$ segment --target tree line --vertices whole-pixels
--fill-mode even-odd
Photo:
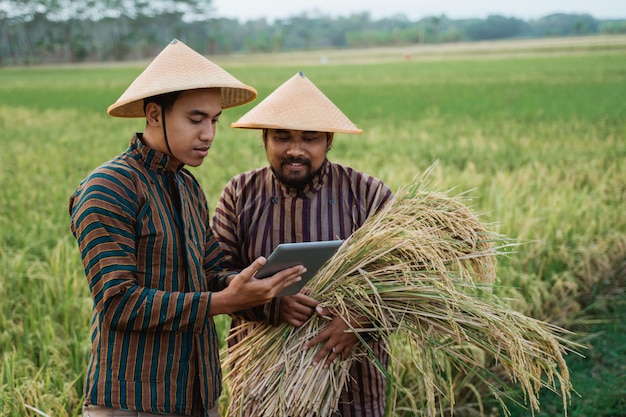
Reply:
[[[427,17],[413,21],[402,15],[374,20],[368,12],[333,18],[320,13],[306,13],[270,22],[265,19],[244,21],[216,17],[211,8],[211,0],[185,0],[179,1],[153,0],[6,0],[0,3],[0,66],[57,63],[118,61],[152,58],[173,38],[179,38],[195,49],[208,55],[248,52],[264,52],[332,48],[377,47],[384,46],[503,39],[626,33],[626,20],[599,20],[588,14],[552,14],[533,21],[499,15],[473,19],[449,19],[444,15]]]

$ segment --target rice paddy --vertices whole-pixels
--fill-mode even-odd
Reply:
[[[496,233],[519,243],[497,261],[495,293],[511,311],[575,331],[571,338],[585,345],[584,356],[566,355],[574,391],[568,407],[568,416],[612,416],[626,413],[624,326],[611,320],[623,312],[626,247],[626,103],[626,36],[544,41],[540,45],[516,42],[417,48],[408,53],[400,48],[372,51],[316,51],[281,55],[210,57],[243,81],[257,87],[261,98],[301,69],[365,132],[360,136],[338,135],[328,157],[379,177],[395,191],[435,164],[429,176],[433,190],[450,190],[465,193],[467,206]],[[89,347],[89,317],[91,302],[75,242],[70,235],[67,200],[80,180],[94,167],[124,150],[133,132],[142,130],[142,120],[110,119],[105,110],[145,66],[145,62],[111,66],[103,65],[0,69],[0,416],[77,416],[80,412],[84,373]],[[220,121],[217,138],[203,166],[193,169],[213,206],[225,182],[236,173],[266,164],[258,132],[231,129],[228,125],[255,103],[226,111]],[[459,374],[455,392],[455,414],[505,415],[501,403],[491,403],[475,381]],[[419,373],[397,374],[409,392],[398,392],[398,408],[389,415],[408,416],[421,412]],[[562,398],[543,388],[539,394],[540,416],[564,415]],[[504,402],[513,416],[530,415],[522,394]],[[224,342],[229,318],[218,317]],[[412,357],[411,352],[397,349],[393,357]],[[594,373],[588,377],[586,365],[593,359]],[[230,387],[225,386],[224,408]]]

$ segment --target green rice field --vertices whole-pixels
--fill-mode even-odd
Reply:
[[[434,164],[430,182],[434,191],[468,192],[471,206],[495,231],[516,240],[520,245],[499,260],[497,292],[511,308],[569,329],[585,349],[567,358],[574,390],[566,413],[573,417],[605,417],[626,415],[626,242],[626,36],[600,37],[425,46],[345,51],[311,51],[281,54],[209,57],[240,79],[258,89],[260,99],[301,70],[365,132],[359,136],[338,134],[328,157],[381,178],[394,190],[407,184]],[[84,373],[88,354],[91,300],[75,242],[69,230],[68,199],[78,184],[94,167],[125,150],[133,132],[143,130],[143,120],[111,118],[105,112],[148,62],[45,67],[0,68],[0,416],[80,416]],[[213,207],[223,186],[233,174],[266,164],[259,131],[233,130],[229,125],[259,101],[225,111],[220,120],[217,137],[203,166],[193,169]],[[507,412],[486,392],[456,400],[454,416],[504,416]],[[541,393],[541,409],[533,415],[544,417],[566,415],[560,396],[548,391]],[[532,415],[521,397],[504,401],[511,415],[518,417]],[[217,317],[225,337],[229,318]],[[424,415],[414,408],[402,416]]]

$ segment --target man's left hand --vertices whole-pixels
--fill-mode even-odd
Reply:
[[[318,344],[325,342],[320,350],[316,355],[313,361],[313,366],[326,358],[324,367],[328,368],[333,360],[337,358],[347,357],[351,352],[353,348],[358,341],[357,335],[352,331],[350,331],[350,327],[342,317],[338,316],[334,316],[327,327],[308,341],[305,347],[310,348]],[[325,308],[316,307],[316,311],[320,316],[329,316],[330,312]],[[359,327],[355,322],[353,327]]]

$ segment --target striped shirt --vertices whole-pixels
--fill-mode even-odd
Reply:
[[[306,188],[300,192],[286,187],[275,178],[270,168],[266,167],[237,175],[230,180],[223,191],[215,209],[212,225],[224,251],[226,269],[241,270],[259,256],[268,256],[278,244],[283,243],[344,239],[360,227],[367,218],[393,197],[391,190],[380,180],[346,166],[326,161],[320,171]],[[368,360],[354,365],[351,373],[353,380],[343,393],[339,410],[343,416],[382,416],[384,412],[385,382],[383,375]],[[232,329],[243,320],[260,321],[279,324],[279,298],[269,304],[241,312],[232,319]],[[372,348],[382,363],[388,363],[383,341],[371,341]]]
[[[222,270],[223,255],[211,230],[206,198],[197,180],[185,169],[166,155],[149,148],[141,142],[141,134],[136,134],[127,151],[96,169],[82,182],[70,200],[71,230],[77,240],[85,272],[93,299],[91,349],[87,368],[84,394],[86,404],[159,413],[206,416],[207,410],[214,407],[221,392],[221,374],[217,333],[209,311],[212,292],[225,287],[225,274]]]

